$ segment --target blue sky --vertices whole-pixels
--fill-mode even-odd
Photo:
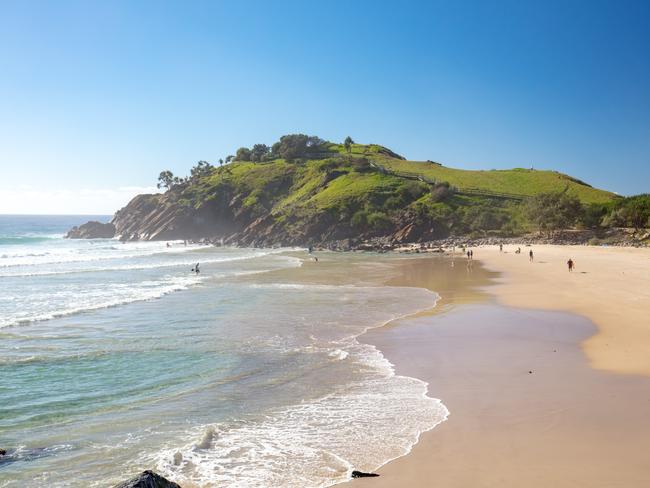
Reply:
[[[412,159],[432,159],[453,167],[491,169],[518,166],[557,169],[621,194],[650,192],[650,1],[626,1],[332,1],[86,2],[4,1],[0,5],[0,213],[112,213],[137,192],[150,189],[163,168],[183,176],[198,159],[214,160],[257,142],[272,143],[285,133],[303,132],[338,141],[349,135],[359,142],[378,142]]]

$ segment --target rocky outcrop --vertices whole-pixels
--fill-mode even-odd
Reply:
[[[73,227],[66,235],[65,238],[76,239],[112,238],[115,236],[116,229],[113,223],[103,223],[96,221],[90,221],[82,225]]]
[[[176,483],[172,482],[152,471],[147,470],[136,476],[115,486],[114,488],[182,488]]]

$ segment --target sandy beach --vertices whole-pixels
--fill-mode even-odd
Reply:
[[[451,412],[447,421],[423,435],[411,453],[380,468],[380,478],[353,480],[359,486],[390,487],[494,487],[499,486],[554,487],[649,487],[650,471],[646,453],[650,451],[650,324],[650,251],[638,249],[534,246],[534,262],[529,262],[528,248],[522,247],[522,254],[514,254],[515,248],[479,248],[474,250],[475,262],[470,270],[463,259],[456,259],[455,268],[466,276],[461,290],[453,283],[426,283],[427,266],[413,266],[419,273],[410,273],[407,267],[401,277],[392,279],[392,283],[437,288],[442,297],[436,310],[368,332],[363,339],[379,347],[400,373],[427,380],[431,394],[442,399]],[[575,272],[569,273],[565,263],[570,256],[577,264]]]
[[[509,246],[502,253],[495,247],[476,249],[476,257],[490,269],[504,273],[497,286],[491,287],[489,291],[495,294],[499,302],[511,306],[550,310],[561,310],[573,312],[589,318],[597,327],[599,331],[584,342],[583,346],[592,367],[622,373],[630,373],[650,376],[650,249],[634,248],[539,245],[530,248],[524,247],[521,254],[515,255],[515,247]],[[570,257],[576,264],[576,270],[569,274],[566,263]],[[534,253],[534,262],[529,261],[528,252],[532,248]]]

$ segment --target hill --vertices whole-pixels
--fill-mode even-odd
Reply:
[[[160,183],[168,190],[162,194],[139,196],[117,213],[112,222],[122,239],[217,239],[227,243],[256,246],[323,244],[344,239],[363,239],[382,237],[395,241],[412,241],[445,237],[451,235],[515,235],[531,229],[525,210],[528,200],[536,195],[552,192],[570,197],[584,205],[612,206],[617,196],[560,173],[522,169],[483,171],[471,171],[448,168],[436,163],[409,161],[385,147],[376,144],[364,145],[351,143],[337,144],[302,135],[289,135],[270,147],[261,144],[238,150],[236,155],[228,158],[229,163],[216,168],[204,162],[199,163],[188,178],[178,178],[167,172],[161,173]]]

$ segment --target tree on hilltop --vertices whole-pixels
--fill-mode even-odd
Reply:
[[[174,176],[172,172],[168,170],[163,171],[159,174],[157,186],[158,189],[163,189],[167,190],[171,189],[174,183]]]
[[[289,134],[281,137],[279,141],[272,145],[271,153],[275,157],[282,158],[289,161],[299,158],[307,158],[311,155],[321,151],[325,141],[317,136],[310,136],[303,134]]]
[[[352,149],[352,146],[354,143],[353,139],[349,136],[348,135],[344,141],[344,146],[348,153],[350,153]]]
[[[250,155],[250,160],[254,162],[262,162],[266,160],[270,153],[270,148],[265,144],[255,144],[251,150]]]
[[[239,161],[250,161],[251,159],[251,151],[249,148],[245,147],[239,147],[241,148],[237,149],[235,159]]]
[[[195,180],[203,176],[209,175],[215,168],[209,163],[207,161],[201,160],[190,170],[191,180]]]

